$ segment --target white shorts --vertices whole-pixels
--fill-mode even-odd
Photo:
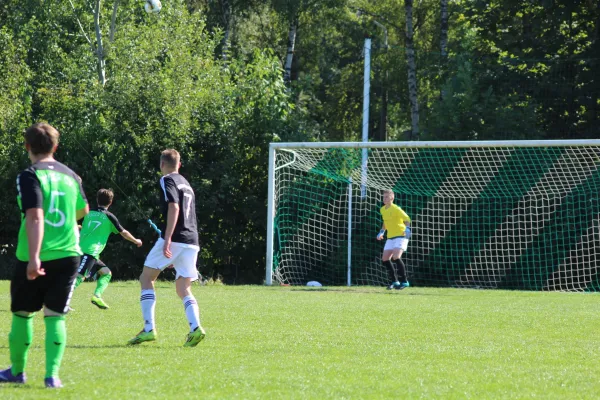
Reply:
[[[408,239],[404,237],[398,237],[391,239],[387,239],[384,247],[384,251],[388,250],[401,249],[406,252],[409,240],[410,239]]]
[[[163,270],[171,264],[176,271],[176,279],[180,277],[189,278],[196,280],[199,278],[196,263],[199,250],[199,246],[181,243],[171,243],[172,258],[165,257],[163,253],[164,239],[159,238],[147,256],[144,265],[153,269]]]

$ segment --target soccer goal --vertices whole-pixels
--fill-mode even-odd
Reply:
[[[595,291],[600,288],[600,140],[568,140],[562,141],[400,142],[362,143],[272,143],[270,147],[266,271],[266,284],[279,283],[298,285],[314,280],[326,285],[383,285],[387,283],[387,274],[380,260],[384,244],[375,238],[382,224],[379,212],[382,202],[382,190],[389,188],[395,192],[395,203],[404,209],[412,219],[412,235],[407,252],[403,255],[411,285],[536,290]]]

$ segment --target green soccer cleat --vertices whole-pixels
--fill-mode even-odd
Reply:
[[[200,325],[197,329],[192,332],[188,333],[184,347],[194,347],[205,338],[206,334],[204,330]]]
[[[103,309],[108,309],[109,307],[104,301],[102,298],[95,295],[94,295],[91,300],[91,303],[97,306],[98,308]]]
[[[147,332],[143,330],[142,330],[132,339],[128,341],[129,346],[130,345],[135,345],[139,344],[143,342],[152,341],[156,340],[156,336],[157,336],[154,330]]]

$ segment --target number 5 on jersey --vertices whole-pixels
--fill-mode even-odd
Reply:
[[[44,222],[51,226],[56,227],[62,227],[65,223],[66,217],[64,213],[57,208],[57,200],[59,196],[63,196],[66,194],[63,192],[55,191],[51,191],[50,205]],[[52,217],[51,220],[47,217]],[[58,221],[55,220],[58,219]]]

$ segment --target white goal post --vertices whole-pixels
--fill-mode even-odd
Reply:
[[[265,283],[270,286],[274,280],[283,284],[305,285],[307,281],[316,280],[326,285],[383,285],[387,283],[386,272],[380,261],[383,244],[374,239],[382,224],[379,213],[382,189],[393,189],[396,202],[411,216],[413,233],[404,259],[412,285],[541,290],[596,291],[600,289],[600,222],[600,140],[526,140],[522,141],[386,142],[337,142],[271,143],[269,150],[266,269]]]

